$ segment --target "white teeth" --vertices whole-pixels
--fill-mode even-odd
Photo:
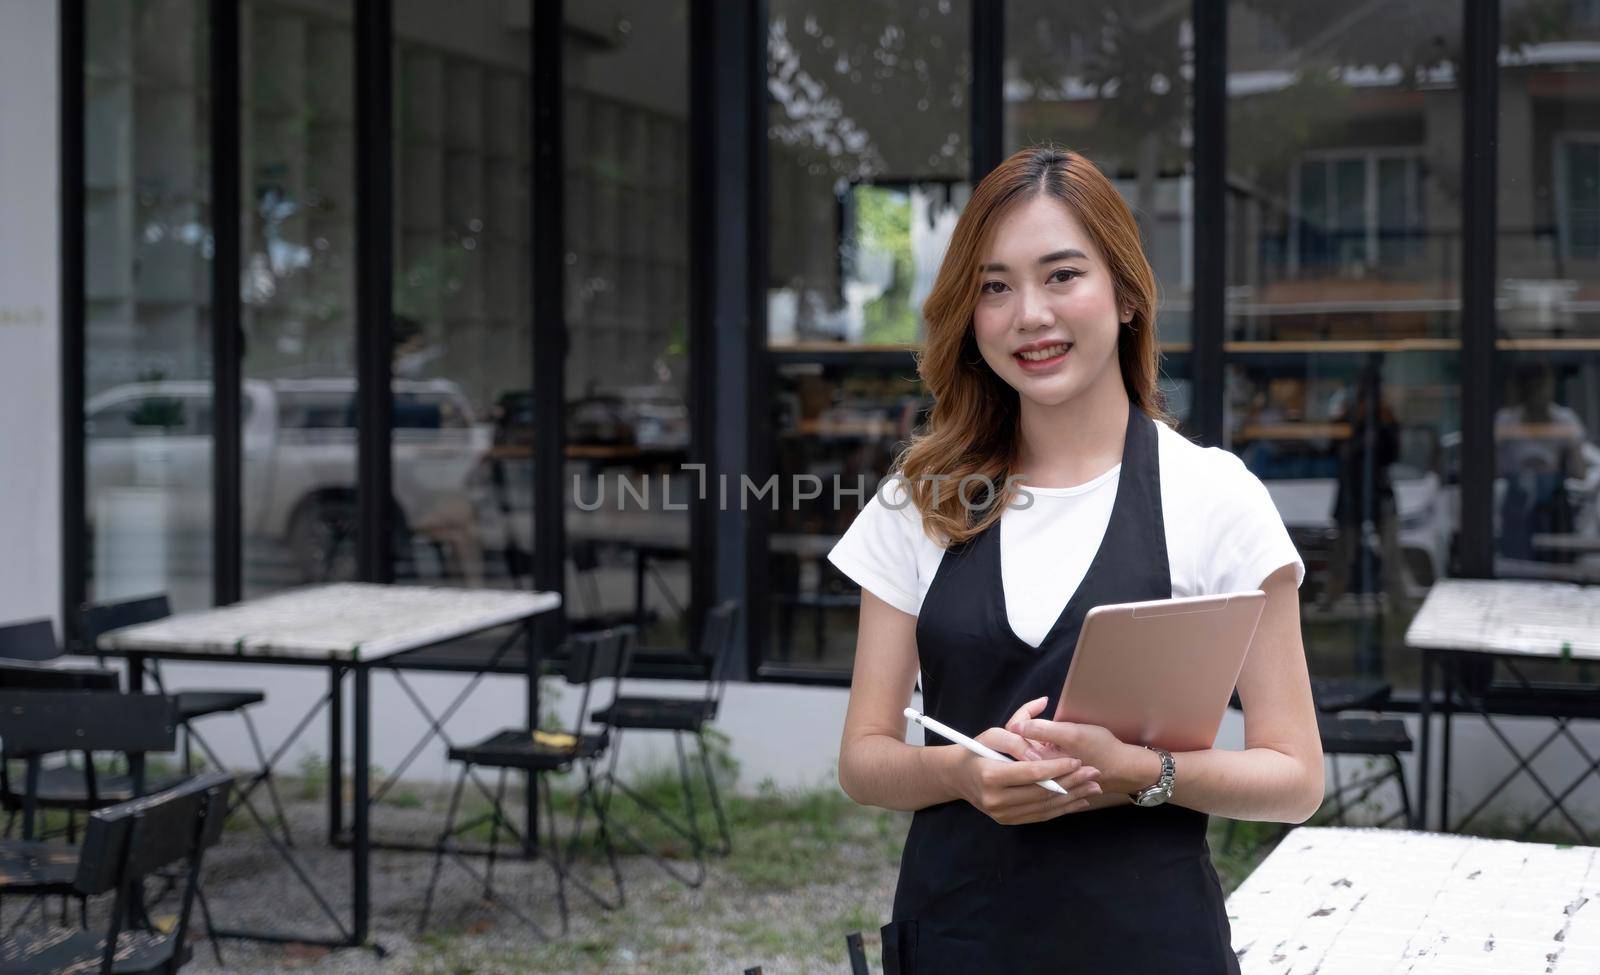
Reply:
[[[1061,344],[1027,352],[1019,353],[1020,358],[1030,361],[1040,361],[1056,357],[1067,352],[1070,344]]]

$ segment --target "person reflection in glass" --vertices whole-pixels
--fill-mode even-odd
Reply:
[[[1497,475],[1505,481],[1500,503],[1500,547],[1502,556],[1520,559],[1550,558],[1553,553],[1534,545],[1535,534],[1571,534],[1574,526],[1574,510],[1566,490],[1567,478],[1583,478],[1588,471],[1582,450],[1587,435],[1584,426],[1575,410],[1554,402],[1556,385],[1554,372],[1546,362],[1523,362],[1515,371],[1513,385],[1514,400],[1496,412]]]
[[[1324,608],[1335,605],[1353,585],[1361,593],[1377,591],[1380,581],[1393,606],[1403,594],[1401,559],[1399,554],[1397,509],[1390,469],[1400,456],[1400,424],[1390,405],[1384,401],[1379,371],[1375,368],[1365,369],[1334,421],[1348,426],[1348,435],[1336,441],[1333,450],[1338,465],[1337,486],[1333,514],[1337,532],[1331,555],[1323,602]],[[1369,518],[1378,532],[1382,555],[1380,560],[1363,563],[1365,524]]]

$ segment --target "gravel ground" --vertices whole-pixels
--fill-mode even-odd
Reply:
[[[706,884],[691,891],[639,854],[620,857],[627,902],[621,910],[605,910],[568,884],[571,928],[566,936],[544,941],[515,917],[481,900],[481,887],[452,860],[445,860],[428,930],[419,932],[420,914],[434,859],[431,853],[375,851],[372,864],[372,943],[383,946],[383,958],[369,950],[333,950],[222,939],[223,966],[217,963],[198,905],[194,912],[194,958],[184,972],[277,973],[651,973],[739,972],[759,964],[766,973],[848,971],[844,935],[862,930],[876,968],[876,930],[887,918],[906,818],[853,807],[841,796],[769,797],[732,803],[736,849],[730,857],[713,859]],[[204,889],[218,927],[262,928],[331,935],[337,930],[241,812],[206,859]],[[325,800],[303,797],[288,803],[297,854],[332,905],[347,915],[350,891],[349,854],[326,845]],[[496,891],[552,931],[557,927],[554,877],[542,862],[501,859],[496,865]],[[373,820],[383,839],[431,843],[444,819],[444,796],[411,793],[406,808],[380,807]],[[609,875],[601,858],[585,858],[577,868],[602,890],[609,890]],[[784,810],[776,831],[740,823],[770,814],[753,807],[764,801]],[[168,897],[150,910],[156,918],[175,911],[176,897]],[[563,826],[570,825],[570,812],[557,812]],[[468,859],[481,870],[482,858]]]
[[[194,913],[193,961],[183,970],[192,973],[617,973],[740,973],[758,964],[767,973],[848,973],[844,937],[852,931],[863,933],[872,970],[878,970],[878,931],[892,903],[898,857],[910,816],[857,807],[834,789],[783,795],[769,789],[728,801],[736,849],[729,857],[713,859],[705,885],[689,890],[640,854],[620,857],[627,903],[621,910],[605,910],[568,884],[571,928],[564,937],[544,940],[513,916],[481,899],[481,886],[453,861],[446,859],[427,932],[418,929],[434,857],[428,852],[374,851],[371,939],[385,954],[221,939],[224,964],[218,964],[198,906]],[[243,813],[237,813],[206,862],[204,889],[217,926],[335,935],[336,929]],[[350,855],[326,845],[325,801],[314,790],[286,782],[285,796],[298,857],[340,915],[349,913]],[[408,786],[374,815],[375,830],[383,840],[432,843],[445,815],[444,794]],[[543,861],[499,860],[496,869],[496,892],[553,932],[557,925],[554,877]],[[1277,831],[1263,824],[1244,824],[1231,852],[1223,852],[1223,820],[1213,820],[1212,849],[1225,888],[1232,889],[1264,855]],[[603,857],[589,856],[577,864],[583,877],[609,891]],[[151,907],[157,919],[176,910],[171,896]],[[658,832],[651,841],[671,851],[671,836]],[[621,807],[616,814],[638,829],[642,824]],[[559,824],[570,827],[571,811],[557,810]],[[104,898],[94,912],[102,919],[109,904]]]

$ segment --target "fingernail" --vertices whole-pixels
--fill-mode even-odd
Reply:
[[[1033,749],[1030,748],[1025,751],[1026,758],[1031,761],[1037,761],[1041,759],[1041,755]]]
[[[1096,783],[1091,783],[1085,788],[1092,794],[1100,794],[1102,790],[1100,786]]]

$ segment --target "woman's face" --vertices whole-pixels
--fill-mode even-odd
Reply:
[[[1044,406],[1059,405],[1093,386],[1109,370],[1118,371],[1117,344],[1119,330],[1130,315],[1118,306],[1110,268],[1069,207],[1042,193],[1018,205],[1002,218],[980,266],[980,292],[974,313],[975,342],[988,365],[1023,397]]]

